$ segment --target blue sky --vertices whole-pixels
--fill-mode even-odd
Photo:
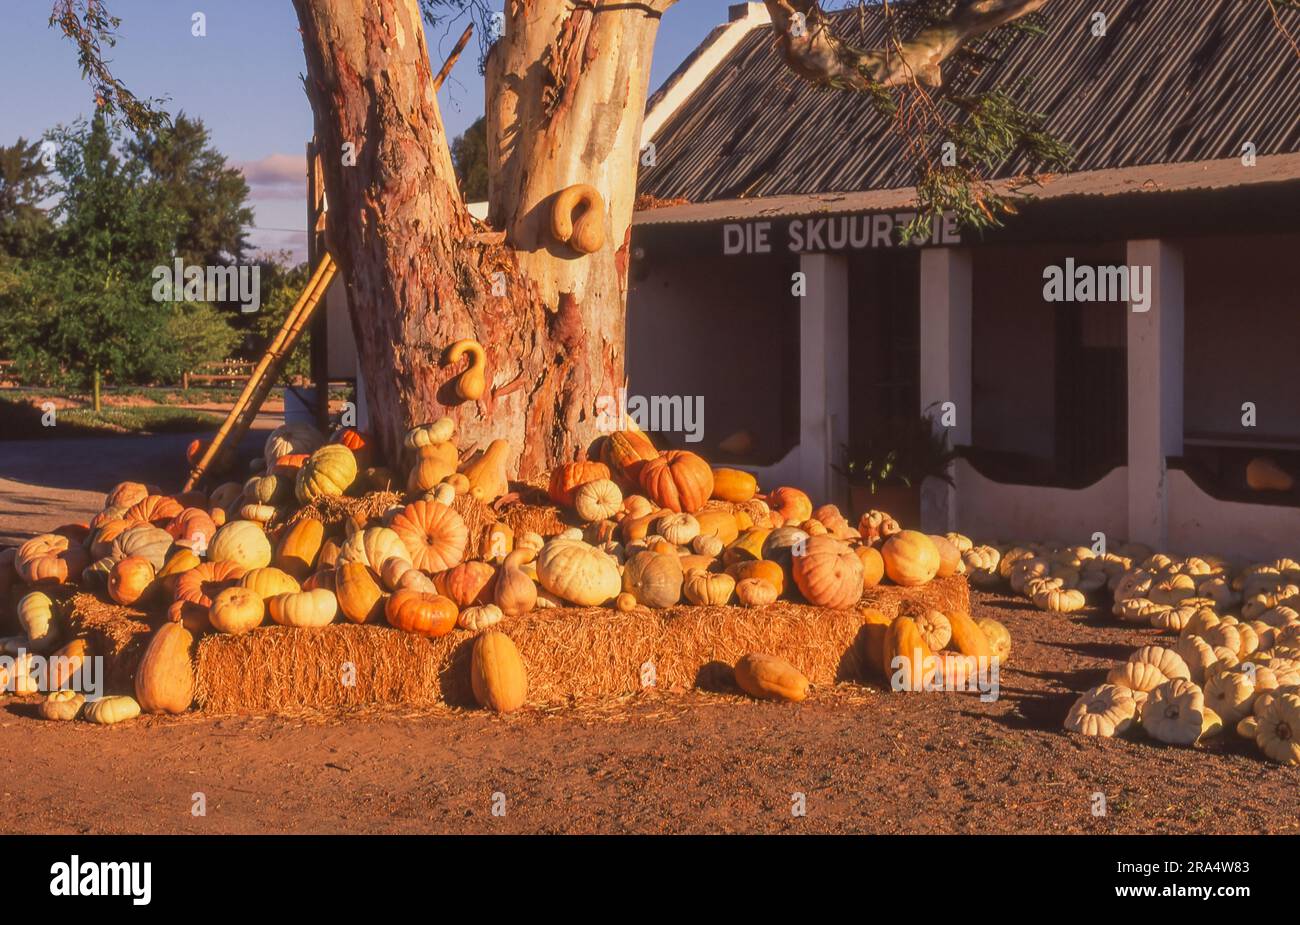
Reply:
[[[305,245],[303,150],[311,132],[311,111],[299,80],[305,66],[291,0],[107,0],[108,9],[122,19],[120,41],[109,53],[116,74],[139,96],[168,97],[167,109],[200,117],[211,131],[216,146],[246,173],[252,188],[257,228],[249,233],[256,247],[292,249],[301,258]],[[0,49],[0,144],[11,144],[17,137],[38,138],[47,128],[90,114],[94,102],[80,75],[73,45],[47,25],[52,0],[7,0]],[[650,87],[655,89],[714,26],[727,20],[728,0],[681,0],[667,12],[659,30]],[[455,136],[483,112],[483,87],[475,38],[440,91],[439,101],[449,133]],[[427,29],[431,57],[438,68],[463,30],[463,21],[445,29]],[[197,10],[206,14],[207,36],[191,36],[191,16]]]

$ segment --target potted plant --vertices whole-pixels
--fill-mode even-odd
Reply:
[[[893,420],[884,427],[877,429],[860,441],[842,447],[843,461],[834,467],[850,485],[850,503],[854,520],[870,509],[888,512],[906,528],[918,529],[920,520],[920,487],[925,478],[936,478],[952,486],[951,463],[958,455],[949,443],[946,428],[936,426],[928,414]]]

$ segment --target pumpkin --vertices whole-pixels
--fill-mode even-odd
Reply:
[[[896,691],[920,691],[924,689],[927,671],[932,663],[932,655],[915,621],[908,616],[899,616],[892,621],[883,638],[883,650],[881,660],[892,689]]]
[[[608,467],[612,475],[628,486],[638,485],[641,466],[647,460],[657,458],[660,454],[648,437],[640,430],[626,430],[612,433],[602,440],[600,446],[601,461]]]
[[[1205,728],[1205,705],[1202,690],[1189,680],[1180,678],[1164,682],[1149,692],[1141,708],[1141,721],[1143,729],[1153,738],[1166,744],[1190,746],[1200,739]]]
[[[111,552],[112,542],[120,535],[133,525],[127,521],[122,519],[113,519],[105,522],[93,531],[89,549],[92,558],[97,559],[108,557]],[[10,549],[9,553],[16,555],[17,549]]]
[[[621,612],[632,612],[638,607],[638,603],[634,594],[626,592],[621,592],[615,600],[615,608]]]
[[[1257,673],[1261,675],[1269,671],[1265,668],[1257,668],[1253,665],[1239,665],[1214,674],[1204,685],[1203,692],[1207,707],[1211,709],[1226,723],[1236,724],[1239,720],[1250,714],[1256,694]]]
[[[529,612],[537,605],[537,590],[534,581],[522,570],[520,566],[533,560],[537,553],[529,548],[520,548],[507,555],[497,574],[493,589],[493,600],[505,616],[516,616]]]
[[[734,542],[738,537],[740,531],[736,516],[728,511],[720,510],[699,511],[693,515],[699,526],[699,535],[704,536],[716,536],[721,542],[724,547]]]
[[[425,492],[433,489],[456,472],[459,461],[457,448],[452,442],[421,447],[417,452],[417,457],[408,474],[407,487],[408,492],[413,493]]]
[[[517,648],[511,639],[500,631],[490,630],[481,634],[474,643],[471,659],[471,685],[476,700],[482,706],[500,713],[511,712],[523,706],[527,692],[527,680],[525,668]]]
[[[283,593],[294,593],[302,590],[298,581],[292,576],[280,569],[272,566],[251,569],[241,577],[239,585],[253,592],[263,601]]]
[[[566,507],[573,507],[576,490],[584,484],[598,480],[610,481],[610,470],[604,463],[592,461],[579,461],[558,465],[552,469],[548,490],[548,496],[555,504]]]
[[[639,603],[647,607],[662,608],[673,606],[680,600],[683,580],[682,566],[677,556],[661,554],[644,550],[632,556],[624,567],[622,583],[623,590],[634,595]]]
[[[774,591],[774,597],[783,593],[785,586],[785,573],[777,563],[765,560],[751,560],[737,563],[727,568],[727,572],[739,583],[749,579],[757,579],[765,581],[771,585]]]
[[[1290,492],[1294,486],[1294,478],[1277,464],[1275,460],[1268,457],[1254,457],[1246,465],[1246,481],[1249,488],[1256,491],[1269,491]]]
[[[220,485],[212,491],[209,497],[209,513],[219,510],[225,510],[243,494],[243,485],[236,482],[227,482]]]
[[[977,627],[981,630],[989,645],[993,657],[1004,663],[1009,659],[1012,643],[1010,634],[1006,627],[998,621],[988,617],[980,617],[976,622]]]
[[[772,584],[765,580],[757,578],[749,578],[738,581],[735,588],[736,597],[743,606],[750,607],[763,607],[771,604],[777,599],[777,593]]]
[[[469,462],[461,471],[468,481],[467,494],[485,504],[491,504],[510,491],[506,467],[510,452],[509,444],[506,440],[498,439],[491,442],[486,449]]]
[[[866,663],[876,674],[887,677],[889,673],[884,661],[885,645],[885,637],[894,619],[875,608],[865,608],[860,611],[863,621],[859,634],[861,642],[861,653]]]
[[[681,513],[665,515],[656,522],[656,529],[659,534],[675,546],[683,546],[687,545],[700,534],[700,523],[692,514]]]
[[[85,702],[85,696],[80,692],[69,690],[57,690],[50,693],[40,705],[40,714],[45,719],[53,721],[69,721],[75,719],[80,712]]]
[[[365,564],[358,562],[348,562],[338,567],[335,574],[335,593],[340,611],[349,622],[356,623],[377,622],[384,609],[384,593],[376,582],[371,571]]]
[[[461,628],[473,631],[481,631],[502,621],[505,616],[496,604],[488,604],[470,606],[461,611],[457,619],[457,625]]]
[[[449,442],[454,435],[455,423],[451,417],[444,417],[433,423],[420,425],[408,431],[404,438],[404,445],[410,449],[418,449],[428,446],[433,446]]]
[[[811,500],[807,494],[800,489],[785,486],[777,488],[768,494],[766,501],[770,509],[781,516],[788,523],[800,523],[812,518],[813,506]]]
[[[622,510],[623,502],[622,492],[614,481],[608,478],[598,478],[581,484],[573,492],[573,506],[579,517],[586,522],[596,522],[612,518]]]
[[[155,573],[155,583],[167,598],[174,599],[176,592],[176,585],[181,575],[201,564],[199,557],[192,550],[185,548],[179,548],[167,559],[162,568]]]
[[[803,555],[794,556],[792,570],[794,580],[803,596],[814,606],[836,609],[845,609],[854,605],[862,596],[864,584],[861,561],[846,544],[830,536],[817,536],[808,539]]]
[[[1256,732],[1255,736],[1257,745],[1270,760],[1289,765],[1300,765],[1300,692],[1293,689],[1271,696],[1267,705],[1257,716]]]
[[[757,699],[802,702],[807,696],[810,681],[787,661],[778,657],[754,653],[744,655],[733,668],[736,684],[741,690]]]
[[[324,533],[324,526],[321,521],[305,516],[287,528],[280,539],[274,560],[276,566],[301,582],[312,572],[321,549]]]
[[[357,460],[351,450],[340,444],[328,444],[314,451],[296,475],[295,494],[299,503],[308,504],[322,497],[343,495],[356,479],[358,472]]]
[[[876,587],[884,576],[884,561],[879,551],[874,546],[862,545],[854,548],[854,552],[862,565],[864,590]]]
[[[179,623],[164,623],[153,635],[136,670],[135,679],[135,698],[141,710],[151,713],[182,713],[189,709],[194,696],[194,676],[191,660],[191,650],[194,640],[192,634]]]
[[[158,526],[165,526],[181,513],[183,509],[180,503],[169,497],[158,495],[150,495],[128,508],[123,518],[130,522]]]
[[[687,599],[694,604],[702,606],[720,606],[728,604],[735,590],[736,581],[733,577],[724,573],[716,574],[697,568],[687,571],[683,584],[683,590]]]
[[[810,536],[827,536],[830,532],[826,525],[815,518],[811,518],[798,524],[798,527]]]
[[[193,549],[205,550],[217,532],[218,526],[208,512],[200,508],[185,508],[166,528],[166,532],[174,538],[177,546]]]
[[[110,725],[130,720],[140,715],[141,708],[134,698],[122,695],[105,697],[85,704],[82,714],[83,718],[93,723]]]
[[[273,621],[284,626],[304,628],[319,628],[332,623],[338,611],[338,602],[334,592],[323,588],[293,593],[283,594],[270,599],[267,603],[269,612]]]
[[[274,469],[279,459],[285,456],[295,454],[310,454],[320,447],[323,440],[322,436],[311,424],[301,423],[289,423],[277,427],[268,437],[264,445],[264,457],[267,471]]]
[[[1044,588],[1032,594],[1032,600],[1036,607],[1045,611],[1061,613],[1072,613],[1081,609],[1087,604],[1084,594],[1078,590],[1068,590],[1061,588]]]
[[[995,547],[987,545],[975,546],[962,553],[963,562],[971,582],[978,587],[985,588],[993,587],[1000,583],[1001,577],[998,572],[998,568],[1001,558],[1001,553]]]
[[[13,566],[21,579],[30,585],[47,584],[60,584],[80,574],[89,564],[88,553],[82,545],[72,543],[67,537],[56,534],[43,534],[27,541],[18,547]]]
[[[253,589],[241,586],[234,586],[222,590],[216,595],[208,611],[208,620],[213,629],[218,632],[233,635],[240,635],[260,626],[265,617],[266,607],[263,597]]]
[[[738,469],[722,467],[713,469],[713,482],[712,497],[724,501],[734,503],[744,503],[754,498],[758,489],[757,480],[753,474]]]
[[[622,589],[622,582],[616,562],[603,552],[579,540],[557,539],[547,544],[538,556],[536,568],[538,579],[544,589],[557,597],[579,606],[599,606],[616,597]]]
[[[270,565],[272,556],[271,544],[265,531],[256,523],[244,520],[234,520],[219,528],[208,547],[207,556],[209,562],[231,562],[245,571]]]
[[[386,560],[395,557],[409,561],[414,565],[420,566],[411,555],[408,547],[396,530],[384,527],[369,527],[355,533],[345,541],[338,554],[336,565],[340,566],[352,562],[358,562],[369,567],[374,573],[380,573]],[[426,502],[415,502],[420,505]]]
[[[940,558],[940,564],[935,577],[941,578],[964,573],[964,564],[960,552],[954,544],[949,541],[946,537],[938,535],[928,535],[935,546]]]
[[[359,469],[365,470],[373,465],[372,438],[353,427],[341,427],[331,435],[329,442],[342,444],[352,451],[357,460]]]
[[[461,609],[474,604],[487,603],[491,598],[496,570],[491,564],[479,561],[465,562],[438,574],[435,578],[435,584],[439,592],[449,598]]]
[[[507,523],[497,522],[486,527],[482,532],[479,543],[479,556],[489,562],[500,563],[513,550],[515,543],[513,530]]]
[[[981,629],[972,619],[969,614],[963,611],[955,611],[947,615],[951,629],[950,646],[961,654],[975,656],[982,659],[988,659],[993,653],[988,640]]]
[[[104,507],[128,508],[137,503],[142,501],[152,493],[149,487],[142,483],[127,481],[118,484],[106,494]]]
[[[882,545],[881,552],[887,576],[896,584],[907,587],[925,584],[935,577],[940,565],[940,557],[937,549],[928,535],[910,530],[902,530],[890,536]]]
[[[406,632],[431,638],[447,635],[456,628],[458,615],[456,604],[442,595],[408,590],[399,590],[391,595],[385,605],[385,616],[390,625]]]
[[[414,567],[430,572],[442,572],[460,563],[468,544],[468,532],[464,522],[456,511],[442,503],[419,500],[408,505],[391,520],[391,532],[395,534],[406,554],[401,557],[409,560]],[[383,563],[371,563],[373,567]]]
[[[1110,684],[1103,684],[1084,692],[1076,701],[1067,715],[1064,725],[1065,730],[1089,736],[1110,737],[1123,733],[1133,725],[1138,711],[1138,704],[1129,688]]]
[[[868,510],[859,520],[858,529],[863,540],[872,545],[878,545],[892,536],[901,532],[901,527],[895,519],[887,513],[876,510]]]
[[[641,487],[649,498],[660,506],[676,512],[694,513],[704,506],[713,491],[713,473],[707,462],[697,455],[688,451],[671,450],[653,459],[645,461],[641,468],[639,479]]]
[[[715,535],[696,536],[691,542],[690,547],[695,554],[712,560],[721,555],[723,548],[723,542]]]
[[[277,459],[272,473],[280,478],[285,479],[296,485],[297,475],[310,459],[310,454],[302,453],[298,454],[287,454]]]
[[[399,557],[391,557],[384,562],[378,574],[383,586],[390,591],[397,590],[401,585],[401,581],[408,572],[414,570],[412,564],[408,561]],[[416,574],[424,574],[417,571]]]
[[[39,653],[50,651],[58,639],[53,622],[53,600],[42,591],[33,591],[20,598],[17,607],[17,614],[20,627],[27,636],[26,647],[29,651]]]
[[[149,589],[155,577],[155,569],[147,559],[137,556],[128,556],[115,563],[109,573],[107,585],[109,594],[116,602],[125,606],[131,606],[141,599]]]
[[[950,621],[942,612],[935,610],[927,610],[914,618],[917,627],[928,648],[935,653],[947,647],[951,637],[952,630]]]
[[[74,639],[51,655],[47,662],[47,682],[50,689],[55,690],[65,687],[81,669],[89,652],[88,644],[85,639]]]

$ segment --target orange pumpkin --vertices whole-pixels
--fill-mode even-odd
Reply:
[[[22,580],[31,585],[46,584],[62,584],[72,577],[78,576],[89,564],[89,554],[83,545],[72,543],[67,537],[54,534],[43,534],[27,541],[18,547],[14,563],[15,569]]]
[[[884,562],[880,552],[873,546],[858,546],[854,550],[863,566],[863,580],[864,588],[873,588],[879,584],[884,575]]]
[[[259,626],[264,620],[266,611],[265,599],[252,589],[240,586],[225,588],[218,593],[209,609],[209,621],[212,627],[219,632],[238,636]]]
[[[694,513],[704,506],[713,491],[713,473],[707,462],[693,452],[672,450],[645,462],[641,468],[640,484],[647,496],[662,507],[678,512]]]
[[[610,479],[611,475],[609,468],[603,463],[591,461],[577,461],[556,466],[552,471],[548,491],[548,495],[555,504],[572,508],[574,492],[580,485],[600,479]]]
[[[280,539],[274,560],[274,565],[291,575],[301,582],[310,574],[321,551],[324,532],[324,526],[321,521],[310,518],[303,518],[290,526]]]
[[[200,508],[193,507],[183,509],[164,529],[177,540],[176,545],[188,548],[205,549],[217,531],[218,526],[207,512]]]
[[[815,606],[837,609],[845,609],[857,603],[863,592],[862,563],[846,544],[829,536],[814,536],[807,540],[803,555],[794,556],[792,569],[795,582],[806,599]]]
[[[361,562],[351,562],[338,567],[335,576],[334,589],[340,609],[347,620],[353,623],[377,622],[384,608],[384,595],[369,568]]]
[[[151,495],[129,508],[124,515],[128,521],[162,527],[167,525],[183,511],[181,504],[172,498],[159,495]]]
[[[621,482],[624,487],[639,484],[640,469],[645,461],[656,458],[660,455],[647,435],[637,430],[613,432],[601,442],[600,457],[617,481]]]
[[[391,625],[406,632],[431,638],[447,635],[455,629],[458,613],[455,603],[441,595],[401,589],[390,596],[384,608],[386,618]]]
[[[125,606],[131,606],[141,599],[148,590],[155,577],[155,571],[151,561],[139,556],[128,556],[115,563],[109,573],[107,585],[108,591],[113,600]]]
[[[89,525],[84,523],[70,523],[58,526],[52,532],[57,535],[65,537],[73,543],[81,544],[85,542],[89,535],[90,531]]]
[[[409,560],[414,567],[432,573],[440,572],[453,567],[461,561],[468,543],[468,533],[465,523],[453,509],[436,501],[419,500],[410,504],[392,519],[390,527],[398,536],[409,553]]]
[[[778,487],[768,495],[767,502],[770,509],[781,516],[787,524],[792,523],[800,523],[811,518],[813,513],[813,505],[808,495],[800,489],[789,487]]]
[[[881,548],[886,573],[894,583],[904,586],[915,586],[927,583],[935,577],[940,567],[940,557],[938,549],[928,535],[916,531],[904,530],[889,537]]]
[[[174,621],[183,623],[192,631],[205,629],[208,624],[208,611],[214,598],[224,589],[235,586],[246,572],[242,567],[231,561],[204,562],[180,575],[176,582],[175,600],[168,616]]]
[[[142,483],[126,481],[118,484],[107,493],[105,500],[105,508],[127,508],[143,500],[152,493],[157,494],[150,487]]]
[[[712,497],[732,503],[744,503],[755,497],[758,487],[755,476],[742,470],[722,467],[713,469],[714,483]]]
[[[113,541],[126,530],[135,525],[123,519],[112,519],[105,522],[96,529],[91,539],[90,546],[90,554],[93,559],[101,559],[110,556]]]
[[[373,465],[373,454],[371,438],[353,427],[342,427],[331,436],[330,442],[339,443],[349,448],[357,459],[358,469],[364,469]]]
[[[738,583],[747,579],[757,579],[765,581],[773,587],[778,596],[784,591],[785,579],[784,572],[780,565],[772,560],[745,560],[731,565],[726,570]]]
[[[440,593],[448,597],[461,609],[476,604],[491,603],[491,593],[496,570],[491,564],[479,561],[468,561],[460,564],[444,572],[439,573],[435,578],[435,585]]]

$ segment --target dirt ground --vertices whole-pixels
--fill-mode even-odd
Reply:
[[[1144,739],[1097,741],[1064,734],[1059,724],[1077,692],[1099,681],[1112,663],[1151,639],[1151,632],[1113,625],[1102,614],[1048,615],[1006,596],[977,593],[975,610],[1005,621],[1015,638],[1011,661],[1003,670],[1000,700],[984,704],[973,694],[894,694],[855,684],[817,691],[801,705],[763,704],[727,695],[654,693],[625,702],[525,711],[502,719],[477,711],[373,711],[344,715],[148,718],[113,728],[36,720],[33,700],[0,700],[0,831],[80,833],[738,833],[961,833],[965,832],[1206,833],[1296,833],[1300,828],[1300,769],[1272,765],[1231,734],[1207,748],[1166,748]],[[1098,792],[1105,796],[1105,816],[1094,816]]]

